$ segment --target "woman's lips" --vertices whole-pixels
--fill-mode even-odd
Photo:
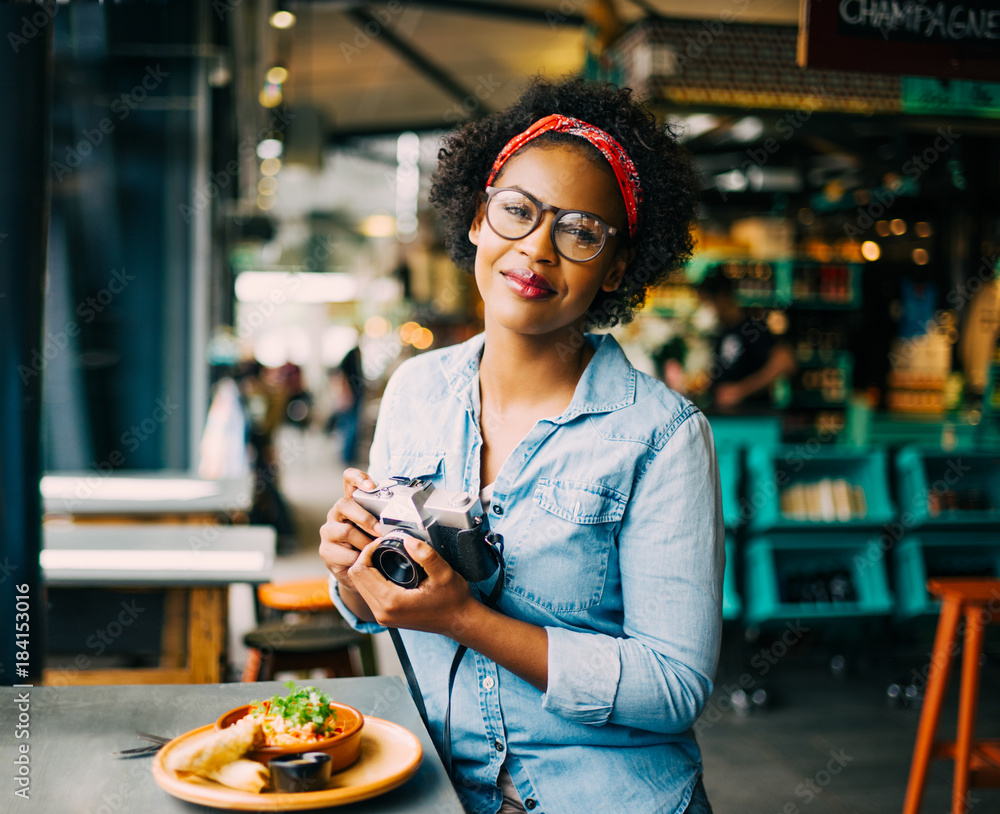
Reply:
[[[500,272],[510,289],[520,296],[526,299],[542,299],[554,295],[554,290],[543,277],[523,269],[515,269]]]

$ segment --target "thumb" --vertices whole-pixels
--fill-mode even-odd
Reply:
[[[403,536],[403,543],[407,553],[429,574],[442,573],[452,569],[447,562],[428,542],[409,536]]]

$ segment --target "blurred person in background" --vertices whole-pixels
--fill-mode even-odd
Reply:
[[[713,316],[716,327],[713,360],[709,373],[710,379],[709,389],[713,407],[721,409],[731,409],[742,405],[759,407],[770,406],[770,387],[779,377],[791,375],[797,367],[793,351],[788,342],[775,336],[763,320],[752,318],[737,300],[732,281],[719,271],[706,276],[696,287],[700,300]],[[678,383],[676,379],[667,382],[671,387],[678,388]]]
[[[357,463],[358,435],[365,394],[365,386],[360,349],[356,344],[343,358],[336,368],[330,370],[329,381],[333,399],[333,407],[325,426],[327,435],[339,430],[342,440],[341,454],[344,465],[351,466]]]

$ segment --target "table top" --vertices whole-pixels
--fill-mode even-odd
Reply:
[[[0,731],[11,748],[4,750],[9,762],[20,744],[28,744],[29,799],[11,804],[11,810],[34,813],[112,811],[116,814],[155,812],[159,814],[208,814],[217,810],[175,799],[156,784],[151,773],[152,757],[122,759],[111,757],[112,752],[146,745],[133,734],[136,729],[164,736],[177,736],[211,722],[228,709],[287,691],[278,681],[242,684],[66,687],[40,686],[29,689],[0,687]],[[462,814],[463,810],[403,681],[396,676],[335,679],[318,679],[308,682],[366,714],[395,722],[417,735],[425,753],[417,774],[396,789],[371,800],[320,810],[345,814]],[[27,713],[28,737],[17,737],[16,732],[21,713]],[[5,794],[12,795],[15,787],[12,779]],[[19,694],[28,694],[28,701],[18,703]]]
[[[165,524],[138,524],[134,525],[49,523],[43,526],[43,547],[40,558],[44,581],[51,586],[75,586],[150,585],[163,586],[222,585],[236,582],[261,583],[270,580],[275,554],[276,531],[270,526],[236,526]]]
[[[124,470],[105,473],[91,470],[80,472],[62,472],[46,474],[40,482],[44,511],[48,514],[87,515],[104,514],[115,515],[228,513],[249,511],[254,493],[252,476],[216,480],[204,479],[187,470]]]

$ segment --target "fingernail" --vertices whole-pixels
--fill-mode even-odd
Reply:
[[[374,531],[381,537],[383,533],[381,523],[377,522],[376,522],[373,527]]]

